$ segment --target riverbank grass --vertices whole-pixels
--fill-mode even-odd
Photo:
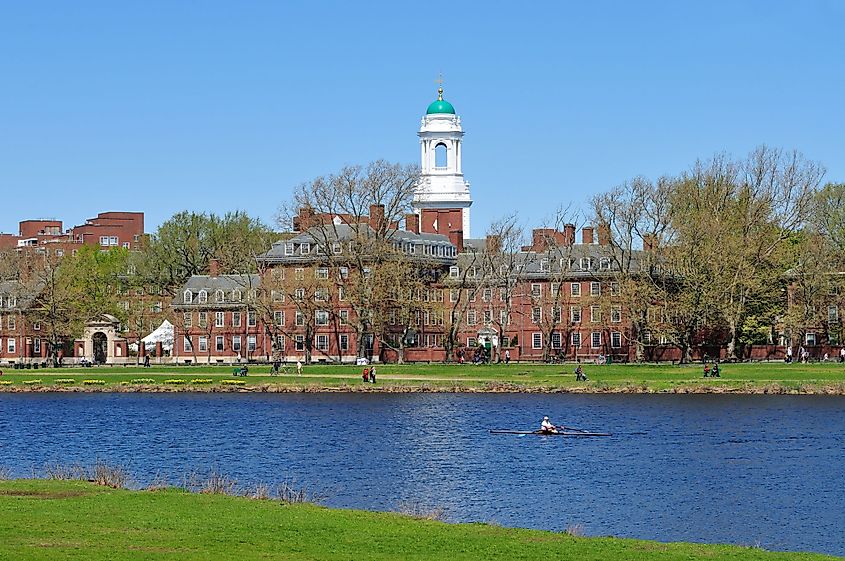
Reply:
[[[378,391],[549,391],[649,393],[653,392],[758,393],[812,393],[845,394],[845,365],[834,363],[795,364],[773,363],[722,364],[722,378],[704,378],[702,365],[641,365],[625,364],[603,365],[583,364],[588,382],[576,382],[573,364],[554,365],[514,363],[509,365],[446,365],[442,364],[378,365],[377,385],[361,384],[361,367],[319,364],[306,366],[301,376],[294,374],[271,376],[267,365],[251,365],[248,377],[234,377],[230,366],[179,366],[75,368],[27,370],[5,370],[0,379],[0,391],[320,391],[355,390]]]
[[[79,481],[17,480],[0,482],[0,558],[24,561],[70,559],[85,559],[89,561],[152,559],[161,560],[391,560],[395,559],[460,561],[465,560],[664,560],[730,559],[737,561],[822,561],[836,558],[813,554],[768,552],[750,547],[653,542],[627,539],[575,537],[569,534],[507,528],[483,524],[452,524],[416,519],[396,514],[333,509],[307,504],[287,504],[279,501],[186,492],[181,490],[132,491],[102,487]]]

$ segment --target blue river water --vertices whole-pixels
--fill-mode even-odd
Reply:
[[[773,550],[813,551],[845,555],[845,398],[816,396],[702,396],[449,394],[4,394],[0,394],[0,464],[17,476],[39,475],[47,462],[92,464],[96,459],[126,466],[140,485],[161,474],[176,482],[187,472],[217,470],[238,479],[240,485],[291,480],[323,493],[328,506],[394,511],[403,503],[445,509],[447,519],[557,530],[579,525],[584,534],[751,545]],[[489,428],[534,429],[545,413],[558,423],[614,433],[612,437],[579,439],[489,434]]]

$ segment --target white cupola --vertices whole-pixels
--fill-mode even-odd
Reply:
[[[451,103],[443,99],[443,87],[438,89],[438,98],[428,106],[425,116],[421,119],[421,126],[418,133],[421,149],[421,177],[414,194],[413,205],[416,213],[420,213],[425,209],[462,209],[463,237],[470,237],[470,207],[472,203],[469,190],[469,183],[465,181],[462,170],[462,138],[464,134],[460,121]]]

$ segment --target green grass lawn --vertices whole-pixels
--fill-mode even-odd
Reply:
[[[699,559],[760,560],[826,560],[834,557],[813,554],[768,552],[750,547],[653,542],[627,539],[574,537],[569,534],[506,528],[483,524],[453,524],[409,518],[398,514],[329,509],[308,504],[290,505],[275,501],[186,492],[181,490],[139,491],[116,490],[78,481],[15,480],[0,483],[0,558],[24,561],[74,559],[90,561],[143,560],[407,560],[605,560],[695,560]]]
[[[835,393],[845,393],[845,366],[837,363],[792,364],[776,363],[722,364],[722,378],[703,378],[702,365],[583,365],[590,381],[576,383],[572,365],[514,364],[506,365],[445,365],[439,364],[377,365],[378,384],[370,389],[401,386],[450,388],[457,387],[490,389],[509,385],[518,388],[565,388],[600,391],[618,388],[639,388],[651,391],[669,391],[680,388],[750,389],[777,386],[791,390],[804,390],[824,388]],[[279,385],[316,388],[339,388],[361,384],[360,375],[362,367],[323,364],[304,366],[302,376],[297,376],[293,367],[287,375],[271,376],[267,365],[252,365],[248,377],[232,377],[232,366],[195,366],[109,367],[24,370],[5,370],[0,380],[0,390],[30,387],[82,387],[85,380],[102,380],[107,388],[116,384],[131,385],[140,379],[154,380],[147,385],[178,386],[166,380],[184,380],[184,387],[218,386],[223,380],[241,380],[246,386]]]

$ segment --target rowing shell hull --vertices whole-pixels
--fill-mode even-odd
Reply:
[[[586,432],[562,431],[554,433],[550,432],[532,431],[504,430],[490,430],[489,432],[493,434],[510,434],[525,435],[548,436],[580,437],[606,437],[613,435],[610,433]]]

